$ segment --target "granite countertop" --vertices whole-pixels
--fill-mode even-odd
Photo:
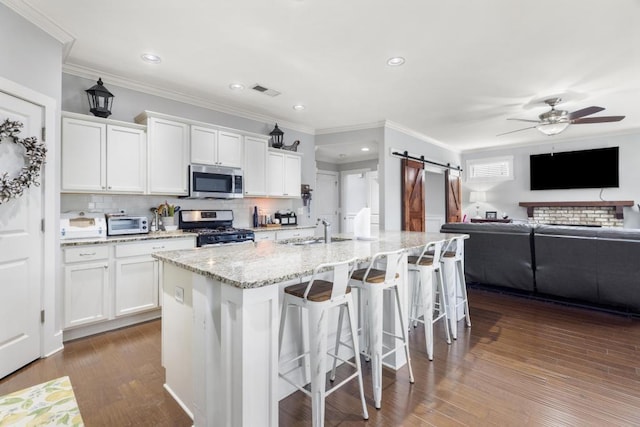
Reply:
[[[411,250],[422,248],[427,242],[445,239],[460,235],[456,234],[381,231],[375,240],[346,240],[336,241],[329,244],[317,243],[306,245],[288,244],[284,242],[264,241],[176,251],[169,251],[153,254],[155,258],[224,283],[241,288],[255,288],[283,282],[312,274],[314,268],[319,264],[343,261],[354,258],[359,262],[368,262],[376,253],[401,249]],[[335,235],[339,239],[353,239],[352,235]]]
[[[194,237],[198,235],[194,233],[184,232],[180,229],[175,231],[164,231],[150,232],[146,234],[139,234],[116,236],[111,236],[104,238],[73,239],[61,240],[59,245],[62,247],[90,245],[106,243],[116,243],[142,241],[147,240],[173,238]]]

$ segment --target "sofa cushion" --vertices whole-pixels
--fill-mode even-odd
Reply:
[[[531,251],[531,226],[527,224],[489,223],[446,223],[441,228],[442,233],[462,233],[467,234],[471,237],[465,241],[465,275],[467,281],[528,291],[534,291],[534,281]]]
[[[590,227],[539,225],[534,230],[535,266],[536,287],[537,291],[546,294],[596,303],[598,302],[597,267],[598,262],[596,237],[599,229]]]
[[[597,270],[599,299],[601,303],[629,308],[635,308],[635,312],[640,310],[640,230],[602,228],[598,231],[597,250]]]

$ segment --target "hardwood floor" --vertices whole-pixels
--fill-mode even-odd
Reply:
[[[397,372],[384,368],[382,410],[376,410],[373,406],[369,365],[364,363],[365,389],[370,418],[368,422],[362,421],[356,381],[353,381],[327,398],[326,425],[410,426],[489,425],[524,426],[640,426],[640,319],[522,298],[474,289],[469,289],[472,326],[469,330],[459,321],[459,337],[451,346],[445,344],[443,326],[437,325],[434,361],[430,363],[426,356],[422,327],[413,330],[410,335],[415,384],[409,385],[406,367]],[[164,373],[160,365],[160,321],[155,321],[117,331],[66,343],[64,351],[49,358],[37,361],[0,381],[0,395],[64,375],[70,376],[86,426],[190,426],[191,421],[162,387]],[[297,392],[280,402],[280,424],[284,426],[310,426],[311,411],[309,397]]]

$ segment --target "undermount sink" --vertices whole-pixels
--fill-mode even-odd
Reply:
[[[310,238],[312,239],[298,240],[286,240],[279,242],[283,244],[298,245],[300,246],[318,244],[324,244],[325,242],[323,238]],[[348,241],[352,239],[336,237],[332,237],[330,244],[331,243],[344,241]]]

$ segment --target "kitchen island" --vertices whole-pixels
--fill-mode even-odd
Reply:
[[[193,418],[195,426],[233,426],[278,425],[278,401],[292,391],[278,382],[278,336],[280,304],[284,287],[308,279],[316,265],[347,260],[355,257],[359,263],[368,263],[376,253],[404,249],[407,253],[420,250],[428,242],[452,238],[453,234],[381,231],[375,240],[339,240],[329,244],[296,242],[286,243],[270,241],[157,253],[153,256],[162,261],[163,291],[162,362],[166,370],[165,387]],[[397,352],[384,363],[398,370],[405,362],[402,352]],[[285,332],[283,355],[296,349],[291,334],[297,334],[296,330]],[[398,329],[393,313],[387,328]],[[405,256],[402,281],[408,276]],[[336,236],[342,239],[350,236]]]

